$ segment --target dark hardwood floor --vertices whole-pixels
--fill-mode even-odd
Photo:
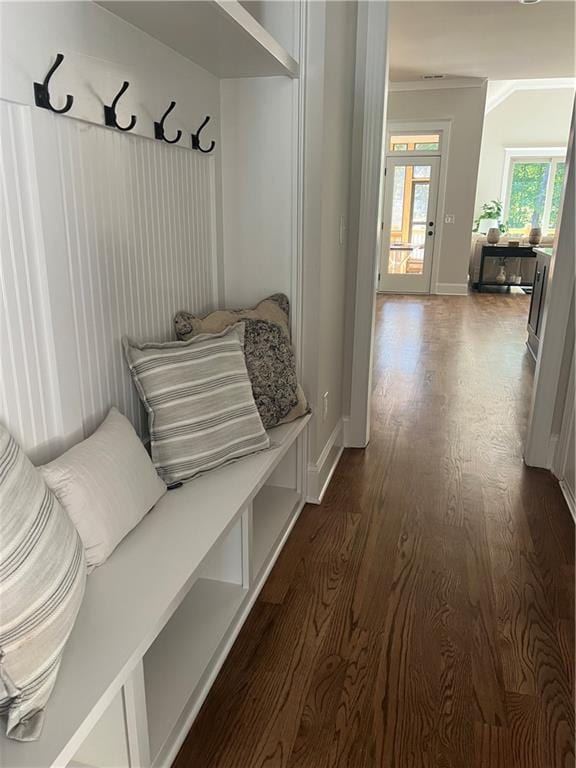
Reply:
[[[379,297],[375,366],[372,440],[366,450],[346,450],[322,505],[307,505],[204,705],[174,765],[179,768],[568,768],[574,767],[574,527],[559,488],[548,472],[527,469],[522,462],[522,440],[527,421],[533,370],[524,344],[528,297],[484,294],[467,297]]]

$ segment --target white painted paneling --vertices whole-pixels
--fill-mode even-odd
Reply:
[[[219,80],[180,54],[96,4],[82,0],[69,0],[65,2],[0,2],[0,98],[16,103],[34,105],[33,81],[42,81],[60,51],[66,57],[49,84],[55,106],[62,106],[68,93],[75,98],[69,115],[101,126],[104,121],[103,106],[111,102],[125,79],[131,84],[118,103],[118,121],[124,125],[133,113],[138,119],[133,133],[154,138],[154,120],[159,120],[173,99],[177,106],[166,120],[166,132],[172,137],[178,128],[184,133],[179,144],[191,148],[190,133],[198,128],[207,114],[212,119],[202,134],[204,141],[214,139],[219,146]]]
[[[3,229],[2,270],[3,303],[2,380],[9,384],[3,390],[0,416],[39,461],[59,451],[64,445],[93,431],[113,403],[143,432],[143,413],[123,359],[121,337],[126,334],[142,339],[170,339],[173,313],[182,307],[201,313],[214,307],[216,291],[215,158],[44,112],[1,103],[2,122],[10,128],[17,120],[22,128],[8,133],[2,144],[3,194],[8,198]]]
[[[55,379],[53,342],[50,331],[50,312],[44,294],[45,278],[42,245],[37,228],[39,213],[38,202],[30,172],[33,163],[29,114],[26,109],[2,106],[0,113],[0,289],[2,300],[0,311],[0,414],[2,422],[29,447],[42,445],[58,432],[61,425],[59,401],[53,388]]]

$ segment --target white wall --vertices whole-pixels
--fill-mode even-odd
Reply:
[[[110,403],[119,401],[137,422],[123,361],[117,356],[121,333],[167,336],[173,311],[183,306],[201,312],[217,301],[233,306],[250,305],[272,292],[285,291],[292,300],[296,341],[307,336],[303,382],[315,414],[310,436],[311,462],[316,461],[342,417],[342,391],[346,265],[346,228],[340,237],[340,218],[347,226],[354,79],[356,3],[315,2],[302,6],[313,21],[308,50],[306,115],[302,113],[301,95],[304,82],[281,78],[220,81],[159,42],[90,2],[5,4],[1,9],[3,48],[0,99],[22,104],[25,128],[17,151],[26,154],[18,170],[36,204],[37,222],[27,237],[39,237],[39,250],[31,254],[27,269],[40,258],[45,272],[52,272],[63,289],[39,293],[53,327],[64,329],[55,354],[75,369],[66,388],[51,369],[53,391],[42,406],[58,418],[40,434],[31,425],[42,422],[30,391],[27,417],[14,430],[27,449],[44,459],[92,429]],[[213,117],[208,137],[218,142],[212,158],[151,141],[154,122],[173,98],[178,108],[168,127],[191,133],[206,113]],[[76,120],[48,113],[33,106],[32,81],[42,79],[58,51],[66,57],[53,82],[54,99],[72,92]],[[292,53],[298,55],[300,3],[259,4],[257,9]],[[121,119],[135,112],[142,137],[103,128],[103,104],[111,99],[125,78],[132,84],[122,101]],[[81,361],[92,352],[107,360],[99,379],[92,367],[84,388],[75,386]],[[198,174],[198,186],[171,195],[171,174]],[[12,383],[42,381],[44,369],[37,360],[38,371],[24,371]],[[302,283],[308,311],[303,334],[297,284]],[[72,307],[74,302],[94,316],[83,316],[79,331]],[[298,178],[299,152],[307,153],[306,178]],[[78,274],[65,276],[65,269],[76,269],[76,249],[83,249]],[[0,416],[15,412],[2,392]],[[191,264],[184,264],[186,243],[193,243]],[[322,393],[328,392],[328,414],[322,419]],[[90,341],[90,330],[94,325],[108,328]],[[24,298],[27,309],[33,308],[36,300],[32,292]],[[58,183],[49,191],[50,172],[56,173]],[[28,334],[24,323],[17,333],[23,343]],[[22,209],[16,205],[10,214],[16,223]],[[149,301],[156,301],[153,312],[140,311]],[[305,150],[298,131],[305,121]],[[208,230],[199,232],[199,221],[208,220]],[[158,280],[162,286],[160,298],[153,296]],[[67,403],[63,391],[77,392]],[[154,184],[153,194],[146,194],[146,184]],[[21,254],[15,249],[11,257],[18,263]],[[107,361],[111,347],[116,357]]]
[[[140,116],[139,130],[151,136],[153,119],[165,108],[167,98],[177,99],[179,120],[170,125],[191,131],[204,113],[214,116],[213,136],[218,140],[219,81],[161,44],[92,3],[9,3],[1,6],[2,48],[0,90],[2,129],[0,284],[4,293],[0,314],[0,417],[36,460],[45,460],[91,431],[114,403],[141,429],[141,410],[122,357],[120,339],[123,334],[164,339],[172,335],[172,313],[185,306],[201,313],[215,306],[221,277],[218,270],[219,150],[210,156],[103,127],[102,104],[125,77],[133,83],[126,109]],[[41,80],[58,52],[65,54],[64,70],[58,74],[59,92],[76,96],[72,112],[80,121],[33,107],[32,80]]]
[[[340,222],[342,215],[347,228],[349,196],[355,50],[356,6],[349,2],[312,2],[309,8],[306,109],[306,140],[304,201],[304,383],[314,411],[310,434],[310,461],[313,466],[320,457],[328,440],[341,421],[343,410],[342,380],[343,376],[347,244],[347,233],[344,229],[340,239]],[[328,391],[328,413],[323,418],[323,394]]]
[[[482,139],[475,208],[475,217],[479,214],[482,204],[491,200],[501,198],[505,153],[505,148],[542,147],[565,147],[567,144],[574,93],[570,87],[556,90],[524,90],[516,91],[486,115]]]
[[[565,340],[563,357],[554,415],[553,432],[557,437],[556,448],[552,463],[552,471],[559,480],[567,502],[576,521],[576,431],[576,413],[575,409],[576,397],[575,382],[574,309],[574,296],[573,294],[570,311],[570,323],[569,332]]]
[[[439,256],[438,285],[466,286],[469,260],[478,167],[486,93],[486,85],[478,87],[435,89],[416,91],[390,91],[388,103],[388,121],[430,121],[445,119],[452,120],[449,156],[442,161],[448,163],[445,205],[445,214],[454,214],[455,224],[443,225],[441,247]]]
[[[168,133],[179,128],[185,133],[180,143],[190,146],[189,133],[198,128],[207,113],[213,120],[205,132],[207,138],[219,138],[219,80],[166,46],[92,2],[5,2],[0,5],[0,28],[2,59],[0,71],[0,98],[23,104],[34,104],[32,82],[42,81],[59,51],[66,58],[50,82],[57,106],[63,105],[65,94],[70,93],[76,98],[69,116],[103,124],[103,105],[110,102],[126,79],[131,84],[117,106],[122,119],[134,113],[139,119],[133,132],[153,138],[153,121],[159,119],[172,99],[178,103],[165,125]]]
[[[326,75],[324,99],[323,176],[321,229],[320,332],[318,388],[317,412],[318,416],[313,457],[318,457],[343,414],[343,364],[344,356],[347,244],[353,104],[356,30],[356,10],[352,2],[328,3],[326,23]],[[328,391],[328,411],[325,421],[321,416],[322,398]]]
[[[212,120],[203,133],[204,141],[215,140],[216,211],[218,236],[217,251],[219,274],[219,297],[223,300],[221,221],[221,183],[220,80],[162,43],[92,2],[72,0],[62,2],[0,2],[0,99],[34,106],[33,81],[42,82],[57,53],[62,53],[65,59],[51,80],[50,88],[55,106],[62,107],[68,92],[75,97],[74,105],[65,119],[76,118],[104,126],[103,106],[110,103],[125,79],[131,84],[118,104],[118,120],[125,125],[133,113],[139,119],[131,134],[154,138],[153,122],[160,119],[172,100],[177,103],[166,122],[166,133],[170,138],[180,129],[183,134],[178,146],[190,146],[190,134],[198,128],[207,114]]]
[[[554,446],[558,439],[566,403],[574,403],[573,377],[571,393],[567,384],[574,351],[575,252],[576,174],[576,109],[572,113],[567,153],[567,167],[564,191],[544,302],[541,337],[536,365],[529,422],[524,451],[524,459],[527,465],[549,469],[554,463]]]
[[[296,159],[298,126],[294,119],[294,103],[298,95],[296,84],[287,78],[252,78],[221,81],[222,108],[223,240],[225,287],[225,304],[231,308],[251,306],[267,295],[281,291],[293,299],[293,266],[295,262],[296,235],[295,204],[293,196],[292,177]]]
[[[290,298],[293,341],[300,364],[301,307],[299,282],[300,246],[298,233],[300,225],[298,193],[299,131],[299,99],[302,80],[283,77],[226,79],[221,81],[223,223],[223,254],[226,306],[232,308],[251,306],[272,293],[283,292]],[[243,3],[264,27],[298,60],[300,45],[300,3],[284,0],[264,0]]]

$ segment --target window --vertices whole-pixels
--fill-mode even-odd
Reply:
[[[389,151],[394,153],[399,152],[432,152],[437,153],[440,149],[440,133],[425,133],[415,134],[391,134],[389,140]]]
[[[565,169],[564,150],[554,150],[554,156],[530,156],[529,150],[519,151],[509,150],[507,160],[508,169],[506,183],[504,217],[510,234],[519,236],[527,234],[533,226],[541,226],[543,234],[550,235],[555,233],[564,183]]]

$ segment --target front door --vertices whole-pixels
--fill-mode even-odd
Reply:
[[[440,157],[388,157],[386,164],[386,180],[384,206],[382,247],[378,290],[382,292],[409,293],[429,293],[436,224],[436,214]]]

